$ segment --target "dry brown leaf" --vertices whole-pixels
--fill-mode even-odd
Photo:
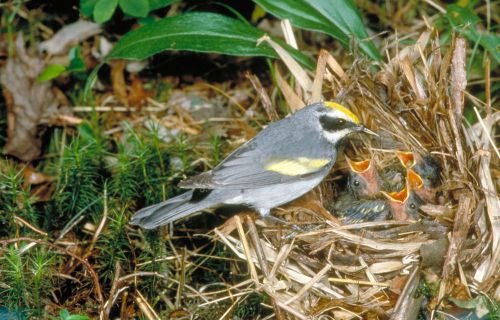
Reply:
[[[3,152],[14,156],[24,161],[29,161],[38,157],[41,151],[40,125],[46,125],[62,114],[69,114],[69,108],[58,108],[61,104],[59,99],[52,89],[50,82],[38,82],[37,77],[45,66],[41,58],[29,55],[25,49],[23,37],[19,35],[16,41],[16,55],[8,60],[5,66],[0,73],[0,77],[7,106],[7,142],[4,148]]]
[[[130,90],[128,98],[129,105],[137,107],[137,106],[141,106],[145,105],[147,101],[148,95],[144,88],[142,80],[137,76],[134,74],[130,77],[132,78],[132,82],[130,86]]]
[[[40,184],[53,181],[53,177],[47,175],[41,172],[38,172],[32,165],[28,165],[23,171],[24,178],[23,180],[25,188],[29,185],[33,185]]]
[[[103,30],[99,24],[88,21],[83,20],[79,20],[75,22],[67,25],[60,29],[53,37],[48,40],[41,43],[38,50],[46,52],[51,55],[55,55],[64,54],[67,49],[72,46],[88,38],[101,32]]]
[[[294,91],[290,86],[284,79],[280,73],[278,68],[275,68],[276,78],[278,86],[283,94],[287,103],[290,107],[291,111],[294,112],[300,109],[305,106],[305,104],[302,100]]]

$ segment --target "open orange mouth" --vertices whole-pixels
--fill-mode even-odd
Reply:
[[[415,172],[414,170],[410,169],[408,169],[407,172],[407,180],[411,189],[416,190],[418,190],[422,188],[424,184],[423,180],[420,175]]]
[[[400,191],[387,193],[387,192],[382,191],[382,194],[387,198],[392,201],[396,202],[403,203],[407,200],[409,195],[408,189],[406,186]]]
[[[415,163],[415,159],[413,153],[409,151],[397,151],[395,152],[402,165],[406,168],[408,168],[412,167]]]
[[[352,160],[347,157],[346,158],[348,163],[351,170],[357,173],[362,173],[366,172],[370,169],[372,161],[370,160],[372,159],[368,159],[360,161],[357,162]]]

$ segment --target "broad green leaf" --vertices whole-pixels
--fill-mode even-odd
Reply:
[[[148,0],[119,0],[119,5],[123,12],[131,16],[135,17],[139,17],[143,18],[147,16],[150,10]]]
[[[352,38],[366,54],[371,58],[375,60],[380,60],[381,56],[374,44],[368,39],[368,35],[356,6],[352,0],[337,0],[333,1],[323,0],[283,0],[279,1],[271,0],[253,0],[268,12],[281,19],[289,19],[293,25],[304,29],[322,32],[332,36],[337,39],[346,46],[348,46]]]
[[[257,40],[264,35],[263,31],[241,21],[217,14],[205,12],[193,12],[173,17],[165,18],[132,31],[121,38],[107,57],[107,61],[118,58],[136,60],[142,60],[162,51],[171,50],[183,50],[201,52],[210,52],[241,56],[263,56],[277,58],[278,56],[270,46],[264,43],[257,46]],[[311,70],[314,64],[308,57],[279,40],[274,39],[288,51],[300,63]]]
[[[95,5],[93,13],[94,20],[98,23],[103,23],[109,20],[112,16],[115,11],[116,7],[118,3],[118,0],[97,0],[97,2]]]
[[[66,67],[63,66],[58,64],[52,64],[48,66],[37,76],[37,81],[42,82],[50,80],[55,78],[62,74],[62,73],[66,71]]]
[[[68,67],[67,66],[67,71],[85,71],[85,66],[86,68],[85,62],[81,54],[79,46],[77,46],[70,49],[69,54],[70,63]]]
[[[149,0],[149,7],[150,11],[151,11],[155,10],[168,6],[180,0]]]
[[[90,18],[92,17],[93,11],[96,4],[97,0],[80,0],[80,11],[85,17]]]

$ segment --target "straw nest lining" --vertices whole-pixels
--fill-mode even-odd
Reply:
[[[264,37],[277,51],[297,81],[297,88],[291,88],[278,71],[276,76],[279,88],[293,111],[310,102],[335,98],[347,105],[371,128],[381,133],[384,139],[368,141],[353,141],[351,147],[356,155],[366,158],[373,157],[380,167],[394,160],[393,149],[406,150],[435,155],[442,167],[439,205],[425,205],[426,219],[415,223],[388,221],[343,225],[324,208],[337,186],[337,178],[343,174],[337,170],[318,190],[274,213],[305,227],[299,230],[267,225],[265,221],[236,216],[215,231],[215,238],[223,243],[240,258],[246,260],[251,277],[244,287],[266,293],[270,297],[276,318],[282,318],[285,313],[301,319],[323,315],[343,319],[375,316],[392,317],[417,311],[423,297],[413,298],[422,274],[431,282],[439,283],[439,292],[428,306],[430,310],[446,307],[445,296],[457,290],[465,290],[470,297],[482,292],[494,294],[499,282],[497,267],[500,259],[499,232],[500,205],[490,169],[499,156],[491,138],[493,125],[499,119],[499,113],[492,113],[489,97],[485,104],[472,96],[466,96],[474,105],[479,122],[471,128],[463,119],[466,80],[465,73],[465,40],[456,37],[451,48],[440,48],[437,36],[426,31],[414,45],[403,49],[377,72],[368,72],[369,65],[359,62],[345,72],[327,51],[320,52],[316,73],[313,79],[270,39]],[[335,168],[345,167],[344,159],[339,158]],[[275,112],[267,106],[266,111],[270,118]],[[236,303],[244,299],[242,295],[234,297]],[[478,110],[487,116],[481,119]]]

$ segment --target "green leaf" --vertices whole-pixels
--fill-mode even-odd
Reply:
[[[80,10],[81,14],[88,18],[91,18],[93,13],[94,8],[97,1],[98,0],[80,0]]]
[[[500,52],[499,48],[500,44],[500,37],[495,34],[487,33],[483,31],[479,31],[477,25],[482,21],[474,12],[470,7],[463,7],[456,5],[449,5],[445,15],[449,22],[456,31],[461,33],[470,41],[474,43],[477,41],[484,49],[490,52],[496,62],[500,64]]]
[[[67,66],[67,71],[85,71],[86,67],[85,62],[81,54],[79,46],[77,46],[70,49],[69,54],[70,63],[68,67]]]
[[[91,95],[91,91],[97,80],[98,73],[100,69],[104,64],[105,63],[101,63],[95,67],[90,74],[87,79],[83,92],[84,101],[87,102],[90,100]]]
[[[123,12],[131,16],[135,17],[139,17],[143,18],[147,16],[150,10],[148,0],[120,0],[119,5]]]
[[[293,25],[304,29],[322,32],[332,36],[340,41],[343,45],[348,46],[352,38],[366,54],[371,58],[375,60],[380,60],[381,56],[374,44],[368,40],[368,34],[365,28],[359,12],[352,0],[338,0],[334,1],[320,0],[283,0],[279,1],[269,0],[253,0],[260,6],[270,13],[281,19],[289,19]]]
[[[157,53],[168,50],[184,50],[200,52],[210,52],[241,56],[263,56],[277,58],[276,52],[264,42],[257,47],[257,40],[264,35],[264,32],[241,21],[217,14],[205,12],[193,12],[174,17],[165,18],[132,31],[121,38],[107,57],[106,61],[119,58],[123,59],[140,60],[145,59]],[[288,51],[296,60],[307,68],[312,69],[314,64],[308,57],[277,39],[274,39]]]
[[[149,7],[150,11],[156,10],[170,5],[180,0],[149,0]]]
[[[48,66],[37,76],[37,81],[42,82],[50,80],[55,78],[62,74],[62,73],[66,71],[66,67],[63,66],[58,64],[52,64]]]
[[[94,20],[98,23],[103,23],[109,20],[112,16],[116,9],[117,3],[118,5],[118,0],[97,0],[97,1],[94,8],[93,13]]]

